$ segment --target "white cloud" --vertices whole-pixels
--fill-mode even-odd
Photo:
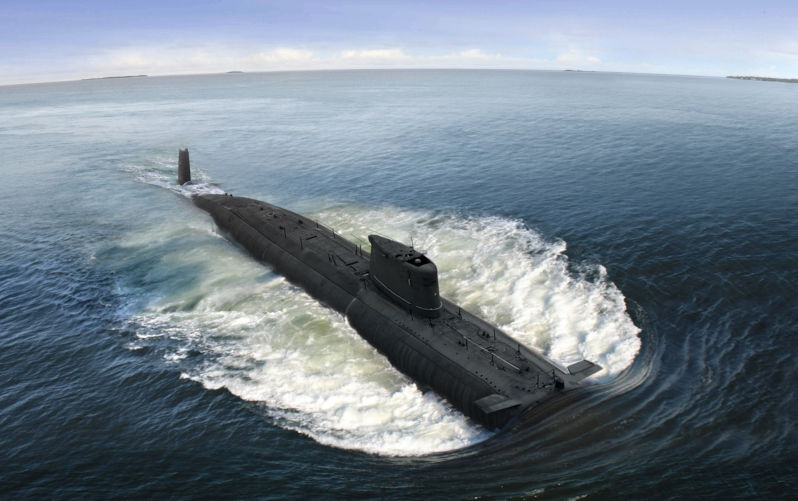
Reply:
[[[461,51],[459,54],[461,57],[466,58],[483,60],[490,59],[500,59],[501,55],[498,54],[494,55],[489,55],[479,49],[468,49],[470,50]]]
[[[563,69],[588,66],[592,69],[612,69],[598,58],[573,46],[554,57],[546,58],[492,53],[476,47],[453,52],[425,53],[412,53],[401,47],[385,47],[347,48],[324,52],[289,46],[265,47],[198,43],[123,47],[96,52],[91,57],[62,62],[58,68],[51,68],[53,74],[69,75],[74,78],[138,74],[159,75],[178,74],[219,73],[233,70],[252,71],[309,70],[363,68],[471,68],[514,69]],[[6,73],[0,83],[13,83],[44,80],[37,73],[26,76],[20,68],[16,73]]]
[[[317,59],[313,52],[301,48],[279,47],[264,50],[260,49],[219,46],[209,46],[187,47],[177,46],[153,47],[136,47],[107,50],[90,58],[84,70],[90,72],[89,76],[114,74],[143,73],[154,75],[165,74],[209,73],[236,70],[258,71],[262,70],[301,69],[313,67]]]
[[[573,65],[578,65],[582,64],[589,65],[593,65],[601,63],[601,59],[595,56],[589,55],[585,53],[579,48],[571,47],[566,51],[561,53],[556,57],[556,61]]]
[[[392,48],[390,49],[376,49],[354,50],[345,50],[340,53],[340,57],[345,60],[353,59],[366,60],[377,60],[381,61],[390,60],[398,60],[405,61],[411,59],[411,57],[405,54],[402,49],[396,48]]]
[[[87,70],[93,75],[144,73],[153,75],[162,74],[202,73],[221,72],[233,70],[260,71],[303,69],[390,68],[520,68],[531,69],[550,66],[557,61],[519,57],[512,57],[488,53],[478,48],[443,54],[410,54],[400,47],[379,48],[347,49],[334,52],[320,53],[301,48],[281,47],[266,49],[253,48],[200,46],[202,47],[141,47],[109,50],[90,59]]]
[[[328,67],[335,68],[392,68],[413,66],[415,58],[407,54],[401,48],[384,48],[380,49],[353,49],[345,50],[322,59],[318,62]]]
[[[273,63],[299,63],[312,61],[314,54],[310,51],[301,49],[285,48],[279,48],[269,51],[263,51],[251,54],[246,57],[248,61],[256,63],[260,62]]]

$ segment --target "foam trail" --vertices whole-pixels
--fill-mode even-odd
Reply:
[[[147,261],[147,268],[136,262],[124,264],[122,289],[136,302],[129,320],[137,335],[130,348],[150,347],[187,377],[209,388],[225,388],[242,399],[258,403],[277,425],[308,435],[323,444],[386,455],[417,455],[469,446],[491,436],[433,393],[422,393],[350,327],[343,318],[220,238],[211,238],[207,216],[197,211],[180,222],[168,222],[117,244],[121,254]],[[565,365],[586,358],[605,367],[595,378],[606,382],[631,364],[640,346],[638,331],[626,312],[623,296],[598,265],[574,276],[569,270],[564,241],[547,242],[517,221],[498,217],[466,218],[453,214],[385,207],[365,208],[346,204],[310,215],[347,236],[362,239],[372,231],[409,242],[409,237],[438,264],[442,294],[495,323],[523,342]],[[141,180],[187,195],[173,182],[174,162],[162,168],[136,170]],[[198,187],[220,191],[200,172]]]
[[[141,311],[130,318],[137,338],[130,348],[148,346],[159,351],[167,362],[178,366],[184,376],[212,389],[223,388],[247,401],[262,403],[264,411],[280,425],[310,436],[321,443],[389,455],[415,455],[464,447],[487,438],[489,433],[472,423],[435,394],[422,392],[349,327],[342,316],[324,307],[305,293],[231,246],[213,241],[196,248],[193,256],[163,256],[163,267],[154,274],[164,274],[160,293],[154,294]],[[176,279],[167,269],[175,267],[173,259],[204,268],[202,275],[195,277],[191,286],[175,291],[168,284]]]
[[[224,194],[223,190],[213,183],[208,173],[201,169],[192,166],[192,182],[182,185],[177,185],[177,165],[174,159],[157,158],[149,165],[124,165],[123,169],[133,174],[139,182],[165,188],[180,195],[187,197],[197,193]]]

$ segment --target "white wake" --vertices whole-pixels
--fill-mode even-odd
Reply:
[[[168,363],[176,365],[184,376],[213,389],[225,388],[242,399],[259,404],[278,425],[307,435],[323,444],[387,455],[417,455],[464,447],[482,440],[491,435],[432,393],[423,393],[348,326],[344,319],[213,233],[210,218],[199,210],[183,220],[165,223],[144,235],[134,235],[117,245],[152,254],[156,262],[150,270],[139,270],[149,278],[146,292],[130,285],[128,293],[137,297],[137,310],[131,317],[137,338],[129,347],[156,346]],[[585,267],[582,272],[569,271],[564,241],[547,241],[517,221],[497,217],[477,218],[386,206],[366,208],[346,204],[309,215],[349,237],[363,239],[372,231],[405,241],[410,239],[439,266],[442,295],[501,327],[527,345],[566,365],[585,358],[604,367],[595,379],[607,382],[632,363],[640,347],[639,331],[626,312],[624,298],[600,266]],[[185,190],[219,190],[200,177],[194,188],[167,187],[185,194]],[[165,174],[156,173],[142,179],[153,184],[169,183]],[[161,242],[172,239],[177,243],[165,254]],[[184,271],[193,269],[188,286]]]

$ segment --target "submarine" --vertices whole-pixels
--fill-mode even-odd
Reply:
[[[508,426],[526,410],[581,385],[581,381],[602,368],[586,359],[564,368],[499,329],[439,295],[438,269],[431,259],[411,246],[377,234],[369,235],[370,251],[344,238],[332,229],[302,215],[262,201],[230,194],[192,194],[194,205],[209,213],[220,231],[243,246],[254,258],[267,264],[318,300],[346,317],[349,324],[400,371],[411,378],[421,389],[434,391],[467,416],[488,429],[501,429]],[[180,149],[178,165],[178,184],[191,183],[188,149]]]

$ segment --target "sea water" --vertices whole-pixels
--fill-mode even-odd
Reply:
[[[118,79],[0,87],[0,382],[0,486],[17,496],[104,496],[359,497],[484,496],[576,497],[777,495],[796,485],[794,362],[798,236],[797,85],[707,78],[563,72],[399,70],[244,74]],[[306,214],[356,242],[375,232],[413,244],[437,262],[442,294],[565,366],[585,358],[603,367],[573,404],[529,413],[509,431],[499,434],[471,422],[439,396],[416,387],[334,313],[226,239],[188,198],[197,191],[251,196]],[[175,187],[177,148],[190,148],[195,186]]]

